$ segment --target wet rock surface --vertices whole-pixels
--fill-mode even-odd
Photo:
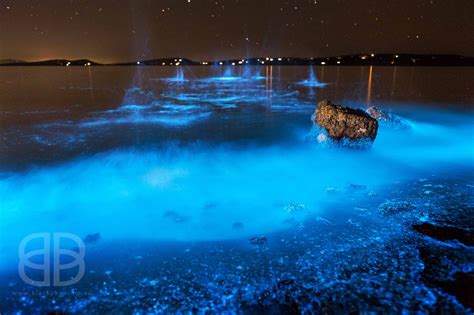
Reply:
[[[367,109],[367,113],[373,118],[378,120],[380,119],[384,120],[388,120],[389,118],[387,114],[385,113],[380,109],[378,107],[372,106]]]
[[[418,224],[413,226],[414,230],[422,234],[436,239],[442,241],[457,241],[462,243],[468,246],[474,246],[474,236],[471,230],[448,226],[439,226],[435,225],[425,222],[426,223]]]
[[[455,296],[458,301],[464,305],[474,310],[474,272],[465,273],[463,272],[458,272],[452,275],[453,280],[440,283],[439,286],[445,291]]]
[[[347,139],[352,141],[361,140],[367,140],[374,141],[377,135],[378,127],[378,121],[362,110],[346,107],[334,104],[328,100],[324,100],[319,103],[313,116],[313,122],[319,126],[324,128],[330,138],[337,141]]]
[[[308,215],[303,224],[289,225],[287,230],[253,238],[245,237],[239,240],[199,242],[144,242],[108,241],[105,234],[96,245],[87,248],[86,275],[76,286],[64,288],[32,288],[21,281],[15,271],[2,276],[0,287],[0,303],[2,311],[7,314],[21,310],[26,313],[64,312],[73,313],[185,313],[189,312],[210,313],[341,313],[360,312],[399,313],[405,311],[424,313],[472,314],[472,275],[474,267],[474,250],[472,246],[452,241],[452,235],[442,238],[432,231],[432,226],[449,226],[464,230],[472,226],[474,201],[470,178],[451,179],[431,177],[412,182],[396,183],[368,195],[374,188],[368,184],[362,189],[363,183],[352,184],[361,189],[347,189],[347,185],[336,186],[337,193],[327,195],[328,203],[326,208],[311,212],[311,206],[292,203],[289,215],[306,211]],[[394,207],[390,214],[381,213],[379,207],[387,202],[391,204],[411,206]],[[431,237],[417,231],[430,231]],[[424,194],[428,188],[433,193]]]
[[[434,244],[430,243],[423,243],[418,247],[420,259],[424,266],[423,270],[420,274],[423,282],[426,286],[444,293],[446,295],[439,299],[434,309],[440,312],[443,307],[447,304],[459,304],[474,311],[473,299],[474,287],[473,263],[474,259],[472,251],[465,248],[456,247],[452,247],[443,243]]]
[[[403,118],[388,112],[386,112],[377,107],[373,106],[367,109],[367,112],[370,116],[378,121],[380,126],[387,127],[395,129],[407,129],[411,127],[411,125],[409,121]]]

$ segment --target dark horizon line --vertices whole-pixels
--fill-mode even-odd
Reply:
[[[183,57],[160,58],[152,59],[140,60],[129,62],[101,63],[88,59],[51,59],[36,61],[27,61],[11,59],[6,59],[0,60],[0,66],[242,66],[246,65],[261,66],[280,65],[284,66],[293,65],[335,65],[339,66],[350,65],[398,66],[409,65],[442,66],[474,66],[474,57],[470,57],[456,54],[429,54],[395,53],[360,53],[356,54],[322,57],[257,57],[237,59],[229,59],[209,61],[196,61]]]

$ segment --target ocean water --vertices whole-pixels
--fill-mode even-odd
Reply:
[[[419,281],[424,265],[418,254],[419,244],[410,225],[446,218],[446,204],[454,204],[459,209],[447,219],[461,226],[470,226],[470,220],[458,219],[473,207],[474,163],[474,68],[309,67],[132,67],[26,68],[17,67],[0,69],[0,142],[0,268],[8,280],[2,288],[4,309],[94,311],[106,306],[96,301],[113,294],[124,297],[103,309],[127,311],[213,309],[222,311],[253,310],[253,305],[271,305],[279,295],[261,296],[276,284],[281,295],[288,290],[277,286],[283,278],[291,279],[292,300],[300,311],[328,304],[331,299],[365,310],[390,310],[413,309],[432,310],[441,301],[451,309],[467,310],[449,295]],[[87,245],[86,277],[72,289],[88,292],[84,297],[55,299],[28,296],[21,299],[8,292],[26,290],[16,273],[19,242],[27,235],[40,232],[70,232],[83,238],[99,232],[101,240]],[[366,151],[319,144],[312,128],[311,116],[321,99],[363,109],[375,105],[407,121],[405,129],[382,124],[373,146]],[[390,201],[411,203],[415,210],[389,217],[380,210]],[[453,270],[473,271],[472,248],[460,253],[462,263],[449,267]],[[155,292],[145,298],[147,305],[129,306],[140,299],[139,290]],[[320,302],[305,300],[304,288],[316,291]],[[372,302],[350,304],[360,295],[369,296]],[[227,291],[217,288],[216,276],[222,277]],[[255,245],[248,239],[265,236],[266,242]],[[392,284],[396,277],[405,279],[405,283]],[[350,268],[352,277],[340,280]],[[349,297],[339,292],[343,284]],[[195,291],[184,292],[190,285]]]

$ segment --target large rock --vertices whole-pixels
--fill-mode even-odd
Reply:
[[[323,100],[318,105],[313,117],[313,122],[325,129],[329,137],[337,141],[343,140],[345,138],[352,141],[359,140],[367,140],[374,141],[377,135],[378,125],[378,121],[362,110],[336,105],[327,100]]]

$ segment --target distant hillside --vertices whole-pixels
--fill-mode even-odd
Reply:
[[[190,59],[180,57],[177,57],[173,58],[166,58],[147,60],[131,62],[123,63],[107,64],[109,65],[128,66],[147,65],[154,66],[166,66],[189,65],[202,65],[202,62],[198,62],[190,60]]]
[[[2,59],[4,60],[0,60],[0,65],[7,64],[13,64],[24,63],[26,62],[21,60],[7,59]]]
[[[52,60],[36,61],[32,62],[18,61],[12,60],[15,62],[10,62],[0,63],[0,66],[97,66],[102,64],[86,59],[75,60],[57,59]]]
[[[8,59],[0,61],[0,66],[186,66],[241,66],[245,65],[264,66],[272,65],[291,66],[323,65],[332,66],[440,66],[474,66],[474,57],[468,57],[457,55],[438,55],[416,54],[370,54],[363,53],[359,54],[327,57],[302,58],[294,57],[265,57],[210,61],[194,61],[183,57],[166,58],[109,64],[102,64],[87,59],[75,60],[70,60],[60,59],[29,62]]]

